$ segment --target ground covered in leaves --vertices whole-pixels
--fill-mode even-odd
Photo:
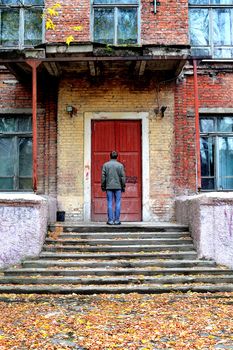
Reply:
[[[10,349],[14,350],[41,349],[56,350],[68,349],[85,350],[110,350],[115,349],[130,350],[175,349],[179,350],[192,349],[204,350],[215,349],[233,349],[233,293],[213,294],[201,294],[193,293],[181,294],[174,293],[170,294],[152,295],[144,294],[94,295],[90,296],[74,295],[12,295],[0,294],[0,350]]]

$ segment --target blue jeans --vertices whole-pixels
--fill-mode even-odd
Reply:
[[[114,222],[112,221],[119,222],[120,220],[121,202],[121,190],[107,190],[107,200],[108,218],[108,222]],[[115,202],[115,214],[113,217],[113,199]]]

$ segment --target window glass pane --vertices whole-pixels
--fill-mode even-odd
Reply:
[[[189,4],[196,5],[200,5],[198,4],[205,5],[209,4],[209,0],[189,0]]]
[[[99,8],[94,10],[94,41],[102,43],[113,44],[114,42],[114,9],[111,9]]]
[[[202,178],[201,181],[201,185],[202,189],[207,190],[214,190],[215,188],[215,179],[213,178]]]
[[[229,48],[214,48],[213,54],[215,58],[233,58],[233,49]]]
[[[217,118],[218,127],[218,131],[223,132],[233,132],[233,117],[220,117],[222,118]]]
[[[201,137],[200,145],[201,157],[201,175],[205,177],[212,176],[214,176],[214,141],[213,137]]]
[[[25,131],[31,132],[32,130],[32,121],[31,117],[27,118],[19,118],[18,121],[18,130],[20,131],[27,132]]]
[[[24,5],[22,4],[27,5],[33,6],[38,5],[36,6],[41,5],[41,6],[44,5],[44,0],[0,0],[0,4],[7,5],[14,5],[21,6]]]
[[[0,190],[13,190],[13,178],[1,178],[0,176]]]
[[[14,153],[13,140],[12,138],[0,138],[0,177],[10,176],[14,176],[14,156],[13,158]]]
[[[189,19],[190,37],[191,45],[196,46],[207,46],[209,43],[209,14],[208,9],[190,9],[189,12]]]
[[[0,4],[7,5],[19,5],[20,3],[20,1],[18,0],[1,0],[0,3]]]
[[[26,138],[20,138],[19,141],[19,176],[26,176],[31,177],[32,175],[32,139]]]
[[[24,0],[24,4],[27,5],[39,5],[43,6],[44,4],[44,0]]]
[[[233,137],[219,137],[218,143],[219,151],[219,166],[218,170],[219,172],[219,188],[222,189],[233,189]]]
[[[233,0],[210,0],[210,3],[213,4],[225,4],[226,5],[233,4]]]
[[[0,132],[13,132],[17,131],[17,119],[13,118],[6,118],[2,117],[1,119],[0,117]]]
[[[233,4],[233,0],[189,0],[189,4],[194,5],[200,5],[217,4],[221,4],[226,5]]]
[[[233,20],[233,9],[214,9],[213,12],[213,32],[214,30],[213,39],[214,45],[232,45],[233,43],[233,24],[232,26]]]
[[[137,43],[137,9],[131,9],[133,8],[129,9],[118,9],[118,44],[133,44]]]
[[[40,10],[25,10],[24,19],[25,17],[25,24],[24,45],[28,46],[29,45],[37,45],[41,43],[42,41],[42,11]]]
[[[213,118],[201,118],[200,121],[200,131],[203,132],[207,133],[210,132],[214,132],[215,130],[215,122],[214,124],[215,119]]]
[[[20,11],[11,9],[9,10],[2,10],[1,13],[1,45],[6,46],[17,46],[19,41],[19,12]]]
[[[196,56],[209,57],[211,56],[211,51],[210,47],[200,47],[202,48],[193,47],[192,49],[191,47],[191,52],[192,56]]]
[[[138,0],[94,0],[94,4],[138,4]]]
[[[33,188],[32,179],[33,178],[20,178],[19,181],[19,189],[22,190],[29,190]]]

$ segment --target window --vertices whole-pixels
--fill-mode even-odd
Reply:
[[[189,16],[190,38],[192,49],[192,54],[196,56],[211,56],[215,58],[233,58],[233,0],[189,0]]]
[[[233,116],[223,116],[219,117],[201,117],[200,122],[200,133],[201,139],[200,143],[201,151],[201,164],[202,186],[202,190],[233,190]]]
[[[44,0],[35,0],[31,1],[27,0],[0,0],[0,47],[14,47],[18,48],[29,47],[37,45],[42,42],[42,26],[43,22],[42,17]]]
[[[94,41],[107,44],[121,45],[128,44],[138,44],[138,12],[139,11],[138,2],[140,0],[93,0],[94,24]]]
[[[25,117],[5,116],[0,118],[0,190],[32,190],[32,130],[31,117]]]

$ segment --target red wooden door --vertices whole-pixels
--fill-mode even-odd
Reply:
[[[91,191],[92,205],[91,209],[93,221],[106,221],[107,216],[106,193],[101,191],[101,172],[103,163],[109,160],[109,155],[112,150],[116,150],[119,153],[118,160],[125,165],[126,179],[126,190],[122,197],[121,216],[121,221],[141,221],[142,217],[142,186],[141,165],[142,161],[141,156],[141,121],[135,120],[131,121],[125,120],[111,120],[109,121],[92,121],[92,167],[91,176],[92,182]]]

